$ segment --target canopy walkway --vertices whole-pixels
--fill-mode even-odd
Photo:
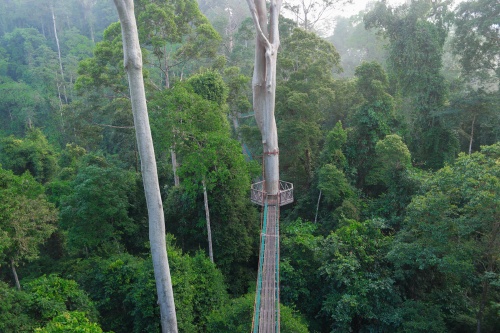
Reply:
[[[293,202],[293,184],[280,181],[280,190],[278,195],[268,195],[265,191],[265,184],[263,181],[252,185],[251,194],[251,201],[264,207],[262,224],[256,297],[254,308],[254,315],[252,327],[252,333],[279,333],[280,329],[279,318],[280,318],[279,307],[279,216],[280,206]]]

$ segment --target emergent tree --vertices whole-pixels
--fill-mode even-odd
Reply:
[[[138,37],[137,25],[135,20],[133,0],[114,0],[121,22],[124,57],[124,66],[127,72],[138,148],[141,161],[141,167],[149,218],[149,236],[157,291],[160,308],[162,333],[177,333],[177,322],[168,259],[166,250],[165,227],[162,202],[160,194],[156,163],[147,109],[142,71],[142,55]]]

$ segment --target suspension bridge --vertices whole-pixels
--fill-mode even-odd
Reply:
[[[293,202],[293,184],[282,181],[279,182],[279,191],[277,195],[270,195],[265,192],[265,180],[257,183],[252,184],[251,193],[251,201],[263,207],[260,243],[259,266],[258,270],[257,287],[252,328],[252,333],[280,333],[279,295],[279,219],[280,207]]]

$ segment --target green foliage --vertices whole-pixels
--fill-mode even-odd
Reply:
[[[105,330],[112,330],[116,332],[160,332],[159,317],[159,308],[157,304],[156,288],[151,260],[144,260],[127,254],[123,254],[106,260],[93,259],[83,263],[88,269],[81,277],[102,318],[101,325]],[[214,309],[221,307],[226,302],[228,297],[222,275],[218,269],[211,263],[205,255],[198,253],[193,256],[185,255],[168,241],[169,264],[172,274],[172,279],[179,329],[186,332],[205,332],[208,314]]]
[[[396,332],[410,332],[415,333],[420,332],[424,333],[425,332],[447,332],[442,312],[440,311],[439,307],[434,304],[420,301],[406,300],[399,311],[401,319],[401,323]]]
[[[369,101],[375,100],[384,94],[384,93],[388,88],[388,78],[385,72],[380,64],[376,62],[363,62],[360,66],[356,67],[355,74],[357,81],[357,88],[359,92],[363,97]]]
[[[418,145],[418,149],[414,154],[417,160],[422,160],[421,156],[426,156],[424,164],[425,169],[436,169],[443,166],[446,163],[451,163],[454,159],[459,151],[459,143],[458,136],[455,130],[447,128],[446,126],[440,124],[432,127],[421,135],[422,142],[421,144],[413,143],[413,146]]]
[[[281,178],[295,183],[295,204],[282,210],[280,268],[281,332],[433,332],[496,332],[500,326],[500,288],[498,211],[500,146],[479,147],[497,142],[500,134],[498,123],[498,0],[477,0],[459,3],[451,21],[446,1],[417,0],[394,9],[381,2],[364,17],[366,26],[379,31],[364,31],[360,15],[349,19],[337,18],[333,45],[312,33],[294,29],[296,21],[280,19],[281,46],[278,55],[276,110],[280,142]],[[103,330],[119,332],[159,332],[159,314],[151,261],[142,257],[147,245],[147,211],[141,181],[133,171],[139,169],[123,56],[120,27],[116,22],[116,12],[111,2],[88,0],[0,1],[0,164],[0,279],[11,282],[9,266],[20,269],[22,292],[0,281],[0,332],[103,332],[94,321],[99,318]],[[141,42],[149,110],[153,126],[168,232],[173,232],[186,255],[168,242],[180,332],[249,332],[255,295],[247,294],[255,282],[259,227],[257,210],[247,200],[250,181],[259,174],[258,162],[246,163],[241,153],[240,134],[251,159],[261,154],[261,139],[251,118],[238,117],[252,113],[250,101],[255,38],[254,25],[236,0],[227,1],[223,6],[208,0],[198,1],[199,6],[210,12],[224,41],[224,55],[219,55],[221,38],[200,11],[196,0],[135,0]],[[216,268],[206,257],[207,236],[201,183],[207,184]],[[171,147],[177,154],[181,186],[173,188],[168,154]],[[53,23],[58,31],[64,79],[60,71]],[[78,280],[94,302],[74,282],[50,274],[55,271]],[[456,59],[447,54],[446,37],[453,22],[451,46]],[[449,69],[463,74],[455,82],[447,82]],[[471,148],[472,155],[456,158],[459,140],[463,152]],[[231,137],[228,114],[237,130]],[[59,230],[55,206],[61,209]],[[443,54],[449,58],[447,67],[443,67]]]
[[[218,106],[215,102],[210,101],[195,93],[191,84],[181,82],[175,85],[173,88],[159,92],[150,105],[151,119],[153,131],[153,136],[161,150],[166,150],[175,145],[176,149],[185,149],[189,151],[203,143],[206,137],[212,133],[228,133],[229,126],[223,109]],[[199,89],[201,89],[201,81],[198,81]],[[220,93],[224,89],[219,89]]]
[[[318,225],[299,219],[298,220],[281,224],[280,275],[280,300],[286,305],[295,308],[309,320],[311,332],[320,330],[317,318],[316,318],[321,309],[323,296],[322,282],[319,277],[318,272],[320,265],[316,258],[323,236],[316,236]]]
[[[228,89],[222,78],[222,76],[216,72],[212,71],[207,71],[202,73],[194,75],[189,78],[188,82],[192,87],[195,93],[199,95],[205,99],[216,103],[220,108],[226,102]]]
[[[112,330],[116,332],[132,332],[134,319],[130,314],[135,306],[129,298],[132,293],[132,291],[142,273],[145,264],[143,259],[137,258],[127,254],[122,254],[105,260],[97,258],[84,261],[79,263],[80,273],[78,279],[87,292],[94,303],[102,319],[101,324],[105,330]],[[141,287],[150,289],[152,293],[152,298],[155,295],[154,286],[147,285]],[[150,325],[159,326],[159,323],[151,322]]]
[[[109,88],[116,93],[126,93],[126,80],[123,68],[123,52],[121,38],[121,31],[120,24],[117,22],[112,24],[104,31],[103,40],[96,44],[94,51],[94,57],[85,59],[79,63],[78,76],[75,86],[76,90],[82,95],[87,90],[94,91],[105,87]]]
[[[282,46],[283,50],[278,55],[277,75],[278,79],[276,94],[276,117],[278,125],[278,135],[280,139],[280,162],[283,178],[294,183],[297,193],[306,193],[310,187],[319,155],[320,143],[322,135],[321,129],[322,121],[334,106],[335,98],[332,75],[333,71],[339,71],[340,58],[333,45],[313,33],[295,29],[291,35],[283,40]]]
[[[0,101],[0,114],[4,120],[0,126],[3,131],[17,135],[23,135],[28,127],[33,124],[42,125],[43,113],[46,112],[48,105],[42,95],[32,87],[23,82],[17,82],[6,79],[4,83],[0,81],[0,93],[2,97]]]
[[[321,160],[322,164],[327,163],[332,163],[338,167],[343,169],[347,167],[347,160],[342,151],[347,140],[347,132],[343,129],[342,124],[339,120],[334,127],[326,136],[325,142],[321,154]]]
[[[0,141],[0,161],[4,168],[12,170],[17,176],[29,171],[38,182],[45,183],[49,182],[54,176],[57,170],[57,156],[54,148],[48,143],[46,138],[40,129],[35,128],[28,131],[25,139],[18,139],[12,136],[5,138]]]
[[[229,110],[229,114],[235,124],[236,122],[234,130],[237,131],[236,135],[240,138],[242,129],[238,128],[240,119],[239,118],[241,114],[251,113],[252,109],[252,106],[249,100],[251,89],[250,84],[251,78],[241,73],[241,69],[237,67],[228,67],[224,69],[223,76],[225,82],[228,88],[228,95],[227,102]]]
[[[498,274],[499,268],[497,257],[500,250],[498,242],[497,204],[499,187],[499,171],[497,161],[500,155],[498,145],[483,148],[483,153],[475,153],[469,156],[461,155],[454,164],[446,167],[437,172],[426,185],[424,194],[414,198],[409,206],[404,227],[397,237],[395,245],[388,256],[397,268],[396,274],[407,288],[416,281],[421,287],[409,293],[412,298],[434,303],[439,306],[447,327],[457,327],[469,324],[469,330],[473,329],[475,319],[487,330],[495,325],[496,319],[488,316],[489,300],[498,295],[498,290],[490,285],[490,276]],[[468,291],[472,287],[475,297],[471,299]]]
[[[494,0],[479,0],[464,2],[460,4],[455,14],[455,21],[456,29],[453,41],[453,51],[460,56],[460,61],[464,73],[473,77],[487,78],[491,76],[491,72],[495,72],[497,80],[500,78],[500,66],[496,60],[496,56],[500,51],[500,42],[498,39],[498,28],[496,19],[500,14],[500,5]]]
[[[391,238],[382,233],[384,226],[378,221],[360,222],[344,219],[338,228],[325,237],[317,234],[322,226],[299,220],[282,226],[281,280],[281,293],[284,303],[294,305],[302,313],[306,315],[310,323],[310,329],[314,331],[350,332],[353,327],[360,331],[394,331],[400,321],[397,313],[399,298],[396,287],[391,276],[392,272],[385,257],[391,243]]]
[[[490,145],[497,142],[498,134],[497,132],[500,127],[497,124],[496,110],[500,104],[500,93],[481,88],[476,90],[472,87],[467,88],[461,84],[450,98],[450,105],[443,110],[442,117],[450,124],[457,129],[461,144],[461,151],[478,151],[482,145]]]
[[[411,155],[406,145],[398,135],[392,134],[386,136],[384,139],[377,142],[375,149],[376,154],[373,168],[368,175],[367,182],[370,186],[378,188],[379,195],[371,200],[369,211],[379,217],[384,218],[389,226],[398,230],[404,218],[407,206],[410,202],[413,196],[417,193],[425,177],[425,173],[420,171],[412,166],[411,159]]]
[[[84,59],[92,56],[94,44],[90,39],[80,33],[75,27],[62,31],[61,38],[61,52],[68,55],[68,65],[74,65],[73,61],[80,61]]]
[[[206,58],[214,57],[220,44],[221,38],[199,9],[196,0],[177,0],[169,2],[156,0],[152,1],[141,0],[136,3],[136,9],[139,33],[139,38],[143,46],[151,47],[154,58],[150,60],[155,67],[161,71],[160,75],[161,83],[158,87],[170,87],[170,75],[175,73],[183,76],[187,63],[199,62]],[[200,65],[196,63],[195,67]]]
[[[0,262],[8,261],[14,267],[21,263],[34,260],[39,256],[39,246],[44,243],[54,231],[56,229],[55,224],[57,220],[57,212],[53,205],[48,202],[44,194],[43,186],[35,181],[33,177],[27,172],[21,176],[16,176],[11,172],[0,168],[0,238],[3,242],[0,246]]]
[[[374,62],[370,63],[364,63],[356,69],[356,74],[357,78],[356,85],[358,92],[363,96],[364,101],[355,111],[349,119],[352,130],[349,134],[348,143],[346,149],[346,153],[350,167],[356,171],[357,175],[356,184],[361,188],[365,187],[366,178],[373,167],[374,169],[375,153],[375,147],[378,141],[382,139],[391,132],[391,128],[395,121],[394,116],[394,100],[387,92],[387,77],[383,69],[379,64]]]
[[[47,39],[34,28],[27,28],[21,29],[17,28],[10,33],[5,34],[2,39],[2,44],[8,52],[9,56],[9,68],[8,73],[11,78],[16,81],[23,81],[31,85],[43,85],[43,80],[49,78],[54,79],[53,73],[49,72],[54,69],[56,55],[47,45]],[[48,63],[52,67],[43,68]]]
[[[394,184],[393,176],[395,172],[404,172],[412,167],[411,160],[411,155],[407,147],[401,138],[401,137],[395,134],[391,134],[386,136],[383,140],[378,141],[375,147],[376,159],[376,165],[369,177],[369,182],[373,184],[381,183],[387,186]]]
[[[363,96],[357,91],[357,81],[354,77],[349,79],[338,79],[333,81],[332,85],[332,89],[334,92],[334,99],[332,105],[330,105],[328,112],[325,113],[324,125],[323,125],[326,130],[330,130],[335,126],[338,121],[342,122],[343,126],[349,125],[348,119],[351,113],[364,102]]]
[[[327,203],[337,206],[341,204],[343,200],[347,199],[355,195],[351,185],[343,172],[344,171],[339,170],[335,165],[331,164],[324,164],[319,171],[318,189],[321,190],[324,196]]]
[[[59,166],[61,170],[58,175],[58,178],[62,180],[73,180],[76,175],[77,174],[80,160],[87,154],[87,151],[83,148],[73,143],[66,145],[65,149],[61,151],[59,158]]]
[[[228,56],[228,66],[235,66],[239,67],[245,76],[251,76],[253,68],[255,51],[254,47],[255,39],[255,29],[253,21],[251,17],[246,17],[241,22],[234,35],[234,46],[231,53]],[[279,23],[282,22],[281,18]]]
[[[383,234],[377,221],[358,222],[353,220],[345,220],[339,229],[332,233],[321,243],[322,251],[318,253],[320,265],[319,271],[324,280],[327,292],[322,304],[322,312],[332,323],[332,327],[339,332],[349,332],[352,326],[369,331],[373,329],[384,331],[388,331],[397,319],[393,315],[393,309],[397,299],[394,291],[393,280],[390,275],[385,258],[391,238]]]
[[[64,109],[66,142],[72,142],[88,150],[100,149],[111,154],[115,154],[130,166],[137,166],[137,149],[130,101],[128,97],[129,89],[123,65],[123,50],[120,23],[113,23],[104,32],[103,40],[95,45],[93,57],[80,61],[78,67],[78,76],[75,83],[75,90],[79,97],[71,105]],[[143,73],[147,78],[147,70]]]
[[[401,116],[410,129],[410,147],[415,159],[429,169],[437,169],[443,166],[445,162],[452,161],[458,150],[458,141],[453,130],[446,127],[446,123],[435,115],[444,107],[447,92],[443,75],[441,75],[443,46],[447,35],[447,1],[432,2],[424,1],[414,1],[409,4],[394,9],[383,3],[377,4],[374,9],[365,15],[365,27],[370,28],[378,28],[389,40],[389,56],[388,61],[390,72],[395,79],[397,91],[402,97],[402,101],[409,106]]]
[[[13,333],[26,331],[31,331],[36,324],[33,318],[30,317],[26,308],[29,301],[29,295],[23,291],[18,291],[17,289],[13,288],[2,281],[0,281],[0,299],[2,300],[0,303],[0,332]]]
[[[192,256],[184,254],[179,250],[175,251],[174,246],[169,246],[169,257],[173,280],[174,296],[176,300],[176,309],[180,323],[179,329],[183,331],[196,332],[206,332],[207,318],[212,311],[221,307],[227,302],[228,298],[224,279],[220,271],[210,261],[205,254],[199,252]],[[135,296],[138,302],[145,294]],[[151,273],[148,281],[155,282]]]
[[[67,332],[82,333],[103,333],[102,329],[95,323],[90,322],[86,317],[84,313],[76,311],[62,313],[54,318],[44,327],[35,329],[35,333],[63,333]]]
[[[3,65],[5,76],[0,77],[0,89],[2,98],[0,98],[0,114],[3,119],[0,128],[8,133],[20,136],[24,135],[25,131],[33,126],[42,126],[53,129],[58,128],[57,117],[52,111],[57,102],[56,96],[58,76],[57,55],[50,47],[46,38],[35,29],[22,27],[14,30],[0,37],[0,47],[6,52],[0,52],[0,61]]]
[[[220,105],[211,99],[224,102],[227,89],[219,74],[208,72],[189,79],[187,83],[180,82],[170,89],[159,92],[151,106],[154,135],[163,152],[174,146],[180,165],[178,169],[182,189],[169,191],[165,203],[167,230],[177,236],[185,251],[195,251],[201,248],[207,249],[207,235],[202,193],[203,181],[206,184],[210,213],[214,255],[214,259],[227,278],[231,277],[229,285],[232,291],[237,294],[245,293],[251,276],[248,271],[248,263],[255,250],[257,227],[255,211],[250,205],[247,194],[250,187],[250,166],[245,162],[239,143],[230,137],[225,104]]]
[[[293,76],[302,76],[306,73],[310,75],[314,73],[316,81],[326,77],[330,77],[334,70],[340,71],[340,57],[333,44],[322,39],[315,33],[296,28],[290,36],[282,41],[283,52],[278,53],[279,61],[280,74],[285,80],[292,79]]]
[[[0,281],[0,296],[2,300],[0,303],[0,330],[7,333],[22,332],[32,332],[35,327],[43,326],[48,323],[48,327],[53,327],[50,322],[58,322],[60,316],[64,316],[70,311],[77,311],[82,318],[86,317],[95,320],[97,315],[94,306],[87,296],[74,281],[60,278],[55,275],[43,276],[24,284],[25,288],[21,292]],[[76,332],[66,326],[67,331]]]
[[[206,181],[209,204],[214,254],[214,260],[227,278],[232,292],[238,294],[244,292],[248,285],[250,277],[247,266],[255,250],[258,229],[256,212],[248,200],[248,188],[250,187],[249,166],[244,160],[239,143],[222,135],[209,135],[203,147],[192,151],[183,156],[182,164],[178,171],[181,178],[182,189],[170,191],[165,202],[165,211],[167,223],[167,230],[176,234],[184,249],[188,251],[194,251],[200,248],[207,248],[206,225],[201,185],[202,179]]]
[[[208,320],[206,333],[242,333],[251,331],[252,325],[252,318],[255,294],[248,294],[239,298],[233,300],[223,307],[211,313]],[[308,328],[303,319],[292,310],[286,306],[280,305],[280,331],[284,333],[305,333],[309,332]]]
[[[30,308],[31,316],[36,319],[39,324],[45,323],[69,311],[79,311],[92,319],[96,319],[96,312],[94,306],[85,292],[81,290],[76,282],[72,280],[67,280],[54,275],[43,276],[25,284],[25,292],[29,294],[28,308]]]
[[[80,254],[92,252],[111,253],[119,251],[121,242],[125,237],[130,237],[138,232],[138,225],[134,224],[128,215],[128,211],[130,207],[128,194],[134,190],[135,182],[134,174],[123,170],[111,165],[106,166],[88,165],[80,168],[76,178],[70,183],[73,190],[71,194],[63,198],[60,205],[61,215],[61,227],[68,232],[68,244],[71,251]]]

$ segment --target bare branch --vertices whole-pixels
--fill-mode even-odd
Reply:
[[[93,125],[104,127],[114,128],[123,129],[134,129],[134,126],[118,126],[105,124],[93,123]]]
[[[270,50],[271,48],[271,44],[268,39],[263,32],[259,21],[258,16],[257,10],[255,5],[254,0],[247,0],[247,2],[249,6],[252,17],[254,21],[255,26],[259,40],[265,45],[266,50]]]

